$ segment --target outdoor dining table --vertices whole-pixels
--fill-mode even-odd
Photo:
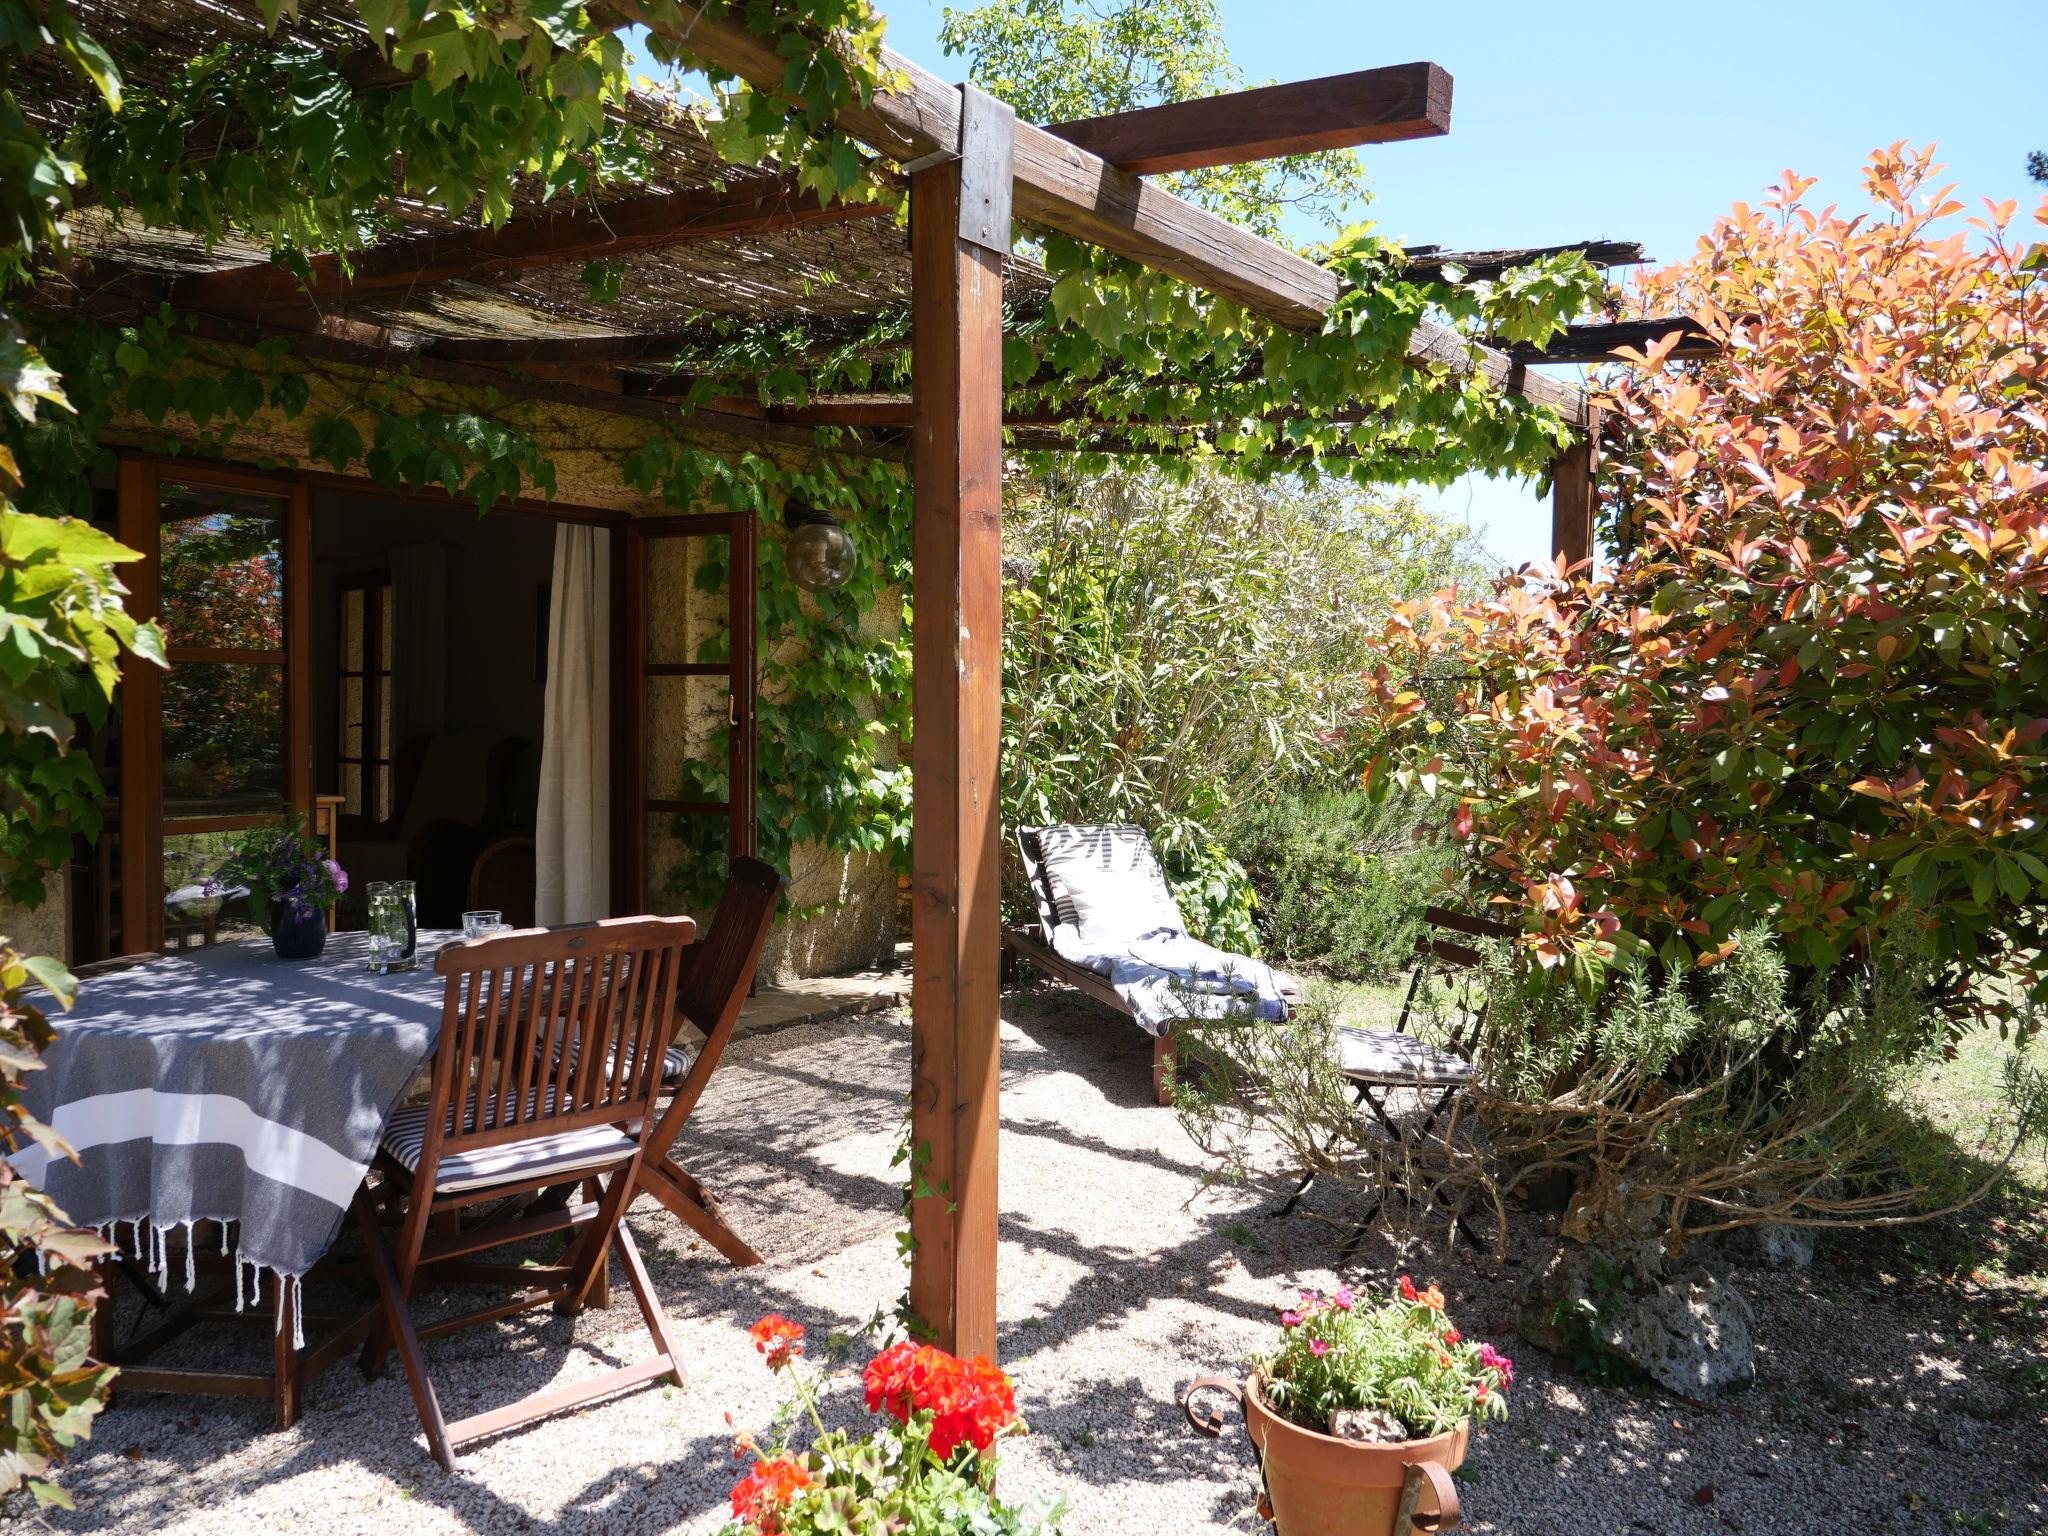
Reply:
[[[273,1396],[281,1426],[294,1418],[302,1369],[319,1370],[351,1342],[346,1333],[301,1362],[300,1283],[333,1243],[392,1114],[429,1062],[440,1030],[444,988],[430,957],[453,933],[421,932],[419,969],[380,975],[369,970],[367,934],[333,934],[319,958],[294,962],[277,958],[268,939],[239,939],[165,955],[90,979],[71,1013],[62,1016],[43,1071],[28,1075],[25,1106],[70,1142],[75,1162],[31,1148],[12,1157],[18,1172],[47,1191],[73,1222],[123,1240],[166,1292],[177,1267],[194,1286],[200,1224],[219,1224],[222,1249],[232,1258],[236,1311],[242,1306],[245,1274],[259,1295],[263,1276],[271,1277],[276,1340],[272,1373],[127,1371],[126,1386]],[[183,1263],[172,1264],[167,1237],[184,1230]],[[181,1332],[190,1322],[172,1317],[152,1335]],[[116,1353],[116,1362],[148,1352],[138,1343]]]

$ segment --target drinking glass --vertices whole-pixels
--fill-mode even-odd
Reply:
[[[502,911],[485,909],[464,912],[461,917],[464,939],[475,939],[489,936],[505,929],[507,925],[502,922]]]

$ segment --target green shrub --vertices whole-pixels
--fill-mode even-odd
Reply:
[[[1338,486],[1247,486],[1206,474],[1180,486],[1153,472],[1118,470],[1074,481],[1051,476],[1014,486],[1006,521],[1003,810],[1006,827],[1064,822],[1131,822],[1148,831],[1192,931],[1230,949],[1254,949],[1253,883],[1224,830],[1274,784],[1350,781],[1361,764],[1359,745],[1337,732],[1372,692],[1373,623],[1394,600],[1456,577],[1468,564],[1460,531],[1408,500],[1380,501]],[[1022,898],[1012,859],[1011,903]]]
[[[1965,1178],[1933,1165],[1910,1144],[1914,1082],[1948,1052],[1947,1019],[1925,1001],[1941,955],[1926,939],[1923,915],[1905,908],[1880,932],[1867,968],[1826,981],[1800,975],[1773,934],[1743,929],[1726,963],[1679,977],[1663,976],[1647,956],[1618,967],[1598,1004],[1588,1001],[1516,945],[1491,946],[1471,1096],[1487,1134],[1488,1157],[1453,1172],[1448,1182],[1470,1181],[1490,1204],[1545,1171],[1569,1170],[1576,1186],[1572,1224],[1594,1235],[1627,1230],[1646,1201],[1656,1202],[1673,1253],[1698,1237],[1760,1224],[1887,1225],[1941,1214],[1979,1199],[2048,1122],[2048,1085],[2016,1055],[2009,1068],[2000,1130],[2008,1145],[2002,1162],[1973,1164]]]
[[[1340,980],[1380,979],[1400,973],[1411,956],[1427,894],[1436,882],[1433,848],[1413,842],[1414,810],[1401,796],[1376,804],[1363,793],[1286,791],[1254,805],[1240,815],[1224,839],[1234,858],[1249,871],[1266,956]]]

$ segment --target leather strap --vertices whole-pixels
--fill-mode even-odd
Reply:
[[[1225,1393],[1235,1400],[1242,1412],[1244,1393],[1241,1382],[1221,1376],[1208,1376],[1197,1379],[1186,1389],[1183,1399],[1184,1412],[1192,1428],[1210,1438],[1219,1438],[1225,1427],[1225,1419],[1220,1412],[1198,1414],[1194,1401],[1198,1394],[1212,1391]]]

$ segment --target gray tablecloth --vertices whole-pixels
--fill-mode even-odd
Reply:
[[[332,934],[321,957],[304,963],[279,960],[267,939],[224,942],[89,980],[73,1013],[57,1017],[58,1034],[45,1070],[27,1075],[26,1105],[67,1139],[79,1156],[76,1164],[30,1148],[12,1159],[19,1171],[50,1193],[76,1224],[106,1229],[133,1223],[128,1239],[161,1259],[164,1232],[199,1221],[231,1223],[239,1259],[282,1276],[302,1276],[330,1246],[394,1108],[427,1062],[438,1034],[444,986],[429,959],[446,934],[420,934],[421,969],[384,976],[367,971],[365,934]]]

